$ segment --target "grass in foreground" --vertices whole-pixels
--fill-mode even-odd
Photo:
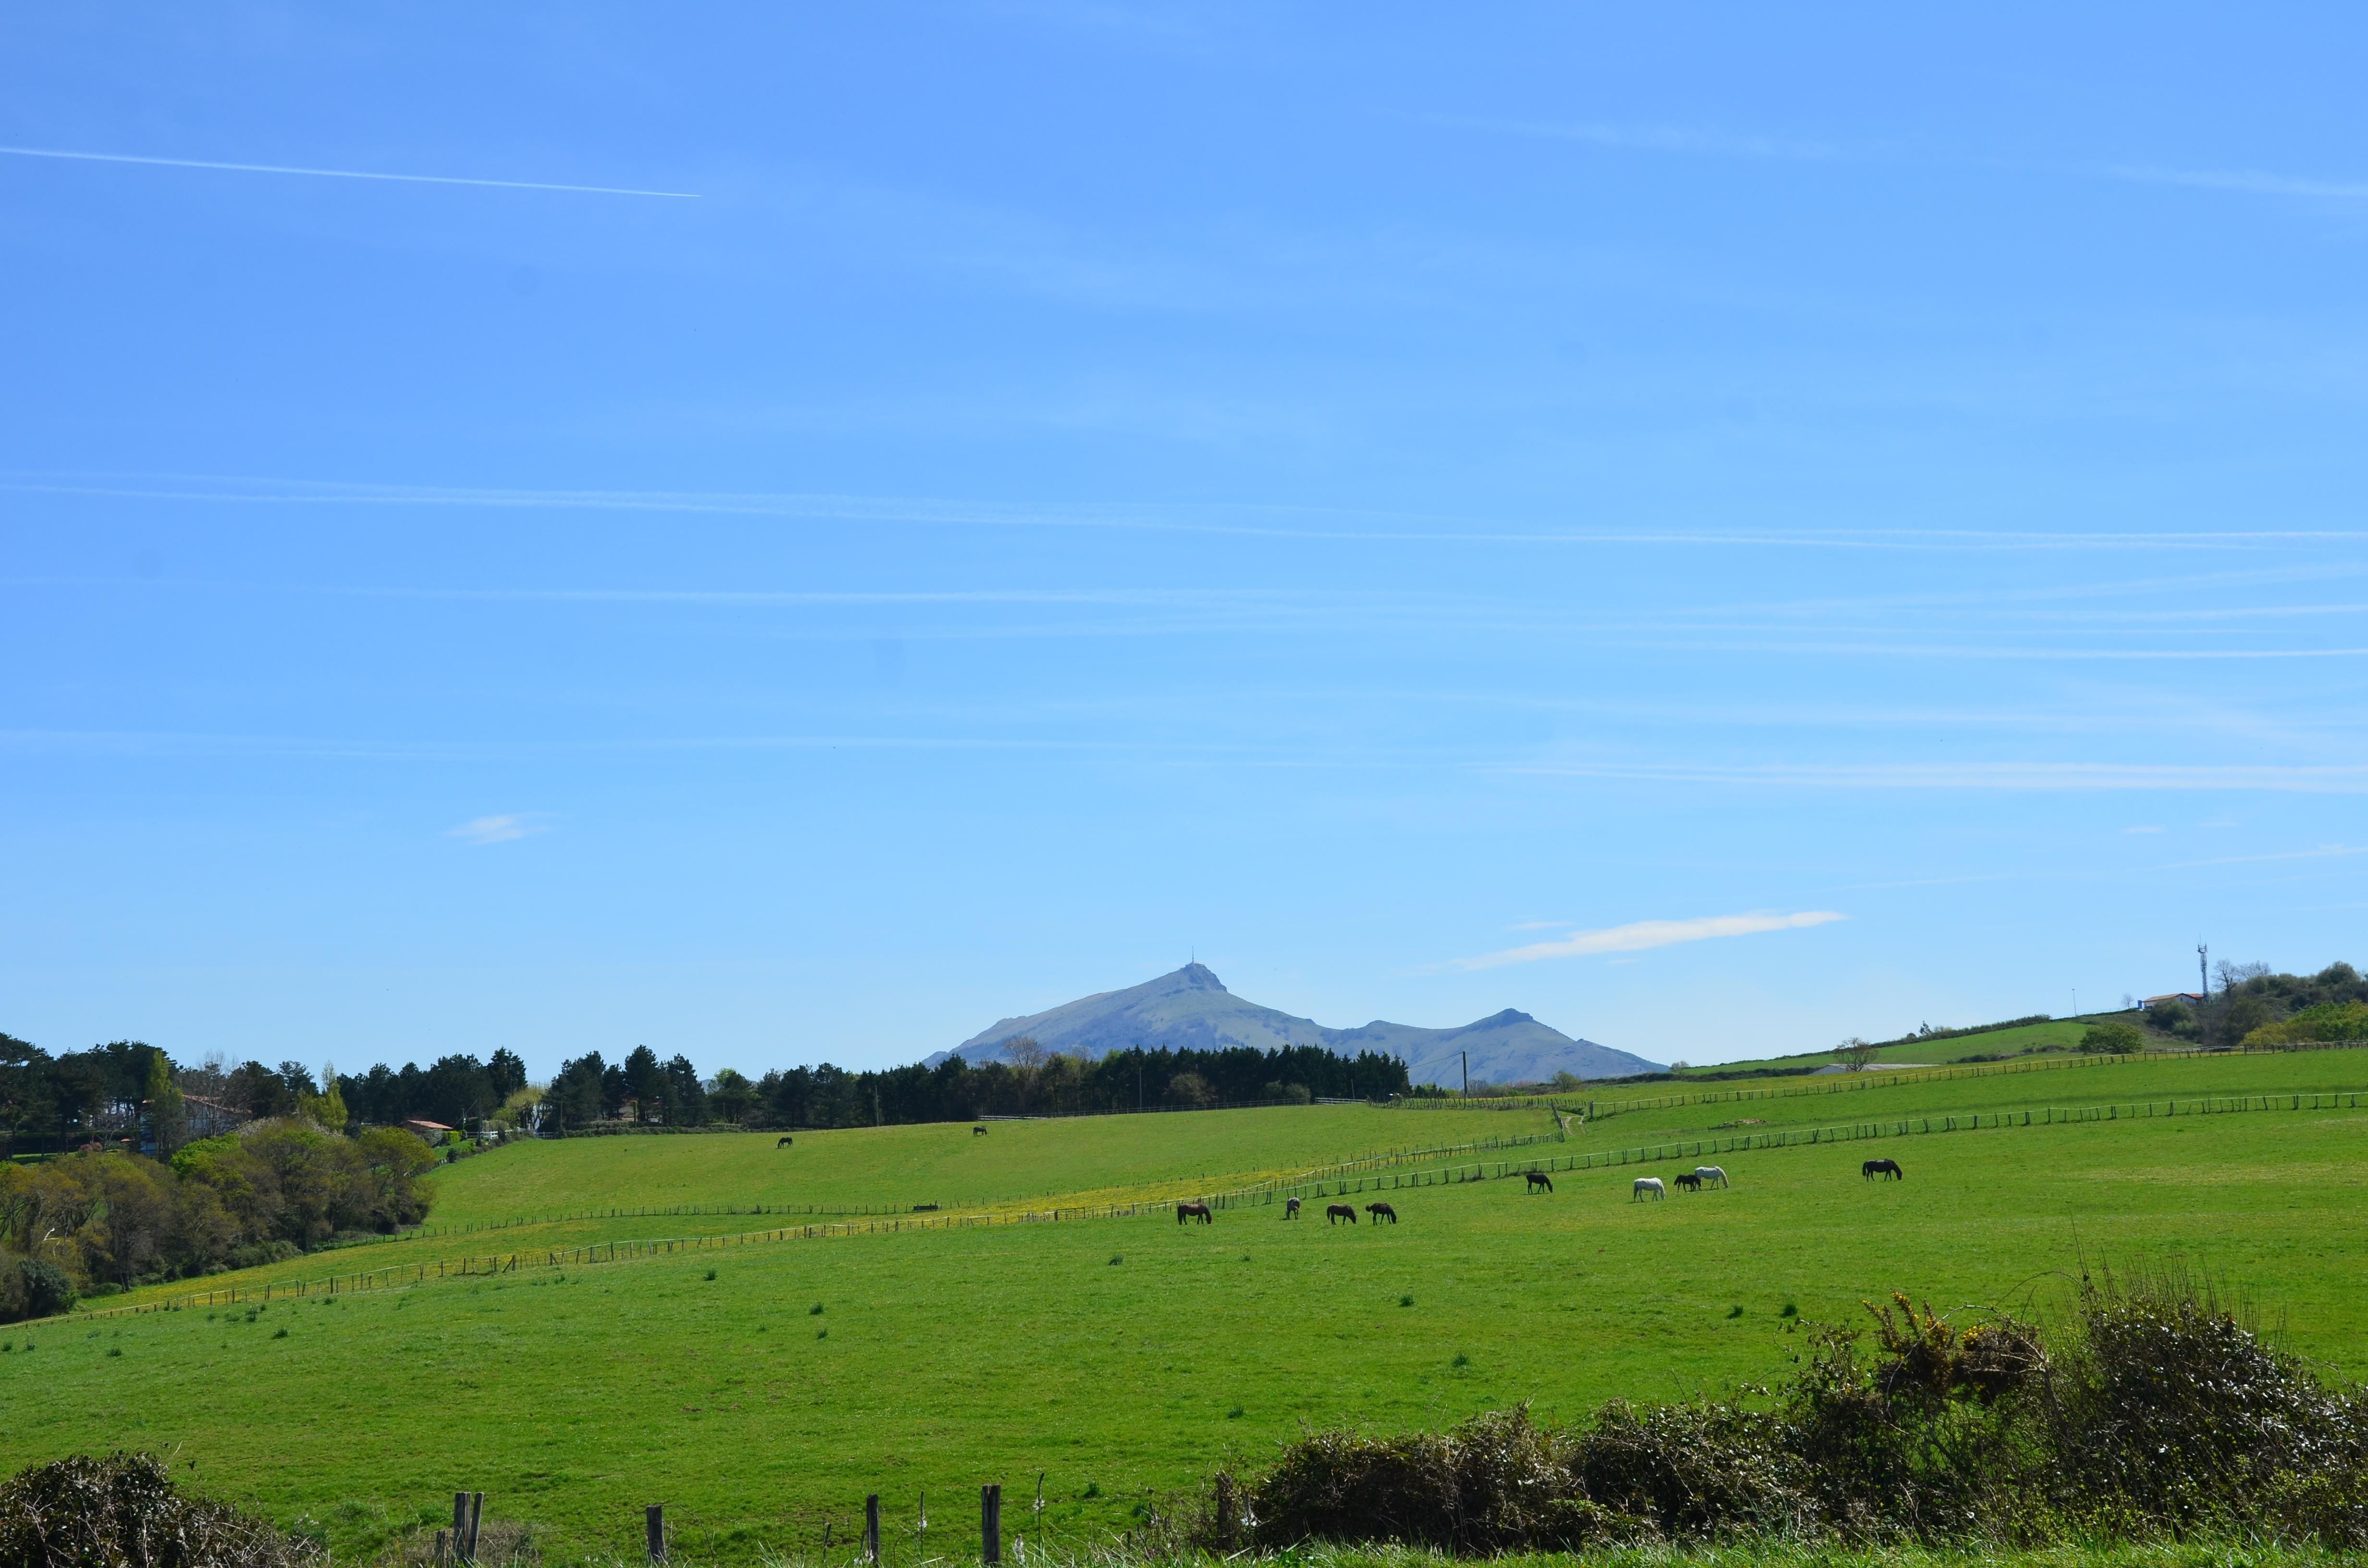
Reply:
[[[1029,1532],[1075,1545],[1111,1538],[1232,1454],[1260,1461],[1304,1422],[1427,1428],[1529,1399],[1543,1416],[1571,1420],[1609,1398],[1672,1399],[1782,1372],[1800,1317],[1842,1320],[1898,1288],[1947,1308],[2042,1302],[2078,1251],[2176,1256],[2241,1280],[2284,1311],[2292,1346],[2352,1376],[2368,1370],[2368,1306],[2355,1288],[2354,1231],[2368,1173],[2368,1111],[2041,1128],[1914,1142],[1907,1183],[1862,1182],[1858,1146],[1781,1150],[1733,1160],[1734,1191],[1632,1204],[1625,1172],[1560,1177],[1551,1198],[1504,1182],[1392,1194],[1406,1222],[1374,1229],[1236,1211],[1187,1229],[1166,1218],[804,1243],[473,1281],[233,1313],[191,1312],[0,1330],[1,1464],[128,1446],[171,1453],[186,1477],[284,1521],[310,1517],[342,1551],[374,1550],[465,1488],[487,1491],[494,1516],[534,1521],[554,1556],[634,1555],[643,1504],[666,1502],[687,1556],[738,1562],[847,1537],[870,1490],[907,1527],[925,1490],[943,1540],[974,1544],[976,1486],[993,1479],[1027,1502],[1042,1471],[1049,1508]]]

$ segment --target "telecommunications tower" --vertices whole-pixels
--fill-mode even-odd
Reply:
[[[2200,941],[2196,949],[2199,959],[2199,980],[2200,994],[2203,999],[2209,1000],[2208,957],[2208,946]]]

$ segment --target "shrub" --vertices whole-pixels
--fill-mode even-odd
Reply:
[[[2136,1026],[2126,1022],[2110,1021],[2090,1025],[2084,1034],[2080,1048],[2083,1051],[2115,1054],[2129,1054],[2142,1051],[2145,1043],[2143,1033]]]
[[[42,1259],[17,1256],[0,1251],[0,1324],[58,1315],[70,1310],[78,1295],[70,1278],[56,1265]]]
[[[1562,1437],[1531,1421],[1525,1407],[1477,1416],[1449,1433],[1373,1438],[1343,1432],[1313,1433],[1304,1437],[1235,1508],[1235,1488],[1223,1476],[1209,1515],[1194,1533],[1212,1548],[1227,1549],[1242,1532],[1261,1548],[1280,1550],[1310,1539],[1351,1542],[1406,1541],[1469,1555],[1523,1550],[1568,1550],[1634,1528],[1634,1521],[1618,1519],[1583,1496]]]
[[[2264,1341],[2207,1288],[2173,1274],[2117,1282],[2112,1276],[2082,1278],[2064,1352],[2052,1357],[2035,1328],[2001,1317],[1962,1327],[1902,1295],[1868,1309],[1872,1332],[1814,1327],[1798,1373],[1782,1388],[1661,1407],[1610,1403],[1584,1426],[1565,1432],[1531,1424],[1525,1408],[1477,1417],[1448,1433],[1375,1437],[1338,1431],[1307,1433],[1246,1491],[1225,1474],[1192,1536],[1212,1550],[1287,1547],[1315,1539],[1352,1543],[1395,1541],[1463,1554],[1567,1549],[1609,1539],[1685,1540],[1729,1535],[2011,1545],[2212,1533],[2353,1551],[2368,1546],[2368,1393],[2328,1387]]]
[[[22,1471],[0,1487],[0,1568],[115,1568],[119,1565],[163,1568],[324,1568],[326,1554],[312,1540],[279,1533],[268,1524],[223,1505],[184,1497],[176,1492],[164,1465],[152,1456],[118,1454],[106,1458],[73,1457]]]
[[[2328,1002],[2303,1009],[2283,1021],[2253,1028],[2243,1037],[2242,1044],[2252,1047],[2297,1042],[2320,1042],[2368,1040],[2368,1002]]]

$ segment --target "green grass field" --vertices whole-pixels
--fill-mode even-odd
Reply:
[[[1882,1062],[1938,1064],[1963,1062],[1974,1056],[2012,1055],[2047,1051],[2067,1051],[2076,1050],[2090,1024],[2104,1021],[2127,1021],[2135,1016],[2118,1012],[2048,1020],[2035,1024],[1884,1045],[1874,1055]],[[1786,1057],[1744,1060],[1687,1069],[1686,1077],[1760,1068],[1797,1068],[1822,1064],[1834,1059],[1831,1051]]]
[[[554,1560],[635,1553],[643,1505],[664,1501],[686,1555],[725,1562],[818,1547],[826,1520],[843,1540],[872,1490],[888,1506],[894,1561],[920,1560],[911,1522],[927,1490],[933,1556],[975,1551],[976,1486],[1002,1481],[1012,1530],[1074,1547],[1124,1528],[1147,1494],[1191,1487],[1229,1456],[1257,1460],[1308,1422],[1429,1426],[1520,1400],[1569,1418],[1612,1396],[1663,1399],[1786,1374],[1794,1318],[1848,1319],[1896,1288],[1933,1301],[2050,1312],[2080,1257],[2179,1259],[2247,1286],[2301,1352],[2346,1375],[2368,1374],[2368,1307],[2359,1288],[2368,1211],[2368,1110],[2287,1111],[2015,1128],[1731,1155],[1732,1191],[1632,1203],[1629,1169],[1558,1174],[1552,1197],[1500,1180],[1391,1192],[1404,1223],[1350,1229],[1255,1208],[1183,1229],[1161,1216],[792,1241],[273,1303],[264,1308],[81,1317],[0,1331],[0,1464],[127,1446],[164,1451],[201,1488],[325,1528],[341,1552],[369,1555],[468,1488],[488,1492],[490,1517],[534,1521]],[[438,1217],[474,1222],[613,1204],[950,1201],[1227,1186],[1363,1153],[1552,1128],[1545,1112],[1437,1115],[1320,1108],[1053,1122],[801,1134],[792,1151],[735,1137],[592,1139],[503,1150],[444,1172]],[[1623,1113],[1592,1125],[1568,1150],[1642,1142],[1750,1116],[1770,1126],[2217,1094],[2368,1088],[2368,1052],[2159,1061]],[[747,1220],[675,1218],[522,1228],[518,1234],[679,1235],[750,1228]],[[333,1255],[338,1267],[467,1250],[432,1236]],[[1869,1153],[1900,1157],[1907,1181],[1868,1184],[1856,1173]],[[1027,1506],[1041,1471],[1049,1506],[1041,1524]]]

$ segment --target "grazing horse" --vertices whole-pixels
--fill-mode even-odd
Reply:
[[[1689,1190],[1699,1193],[1702,1189],[1703,1179],[1699,1173],[1680,1173],[1674,1177],[1674,1185],[1681,1190]]]
[[[1327,1206],[1327,1223],[1337,1223],[1343,1219],[1353,1225],[1357,1222],[1357,1212],[1353,1205],[1335,1203]]]
[[[1285,1219],[1290,1220],[1296,1220],[1300,1214],[1302,1200],[1297,1196],[1286,1199],[1286,1209]]]
[[[988,1130],[984,1125],[974,1125],[972,1130],[973,1136],[985,1135]]]
[[[777,1142],[777,1150],[791,1146],[793,1141],[791,1136],[783,1135]]]
[[[1644,1176],[1635,1179],[1633,1189],[1632,1202],[1640,1200],[1648,1195],[1656,1200],[1666,1199],[1666,1187],[1658,1177]]]
[[[1397,1217],[1393,1206],[1385,1202],[1375,1202],[1366,1206],[1366,1211],[1377,1223],[1385,1219],[1394,1225],[1397,1222]]]
[[[1195,1217],[1204,1223],[1213,1223],[1213,1217],[1211,1206],[1205,1202],[1179,1202],[1176,1208],[1179,1225],[1186,1223]]]
[[[1693,1175],[1706,1182],[1713,1182],[1718,1186],[1724,1187],[1730,1186],[1726,1174],[1722,1167],[1712,1165],[1697,1166]]]
[[[1549,1176],[1543,1172],[1531,1170],[1524,1173],[1526,1179],[1525,1192],[1533,1192],[1542,1187],[1548,1193],[1552,1193],[1554,1189]]]
[[[1861,1169],[1862,1178],[1873,1179],[1880,1175],[1886,1179],[1904,1179],[1904,1172],[1896,1161],[1888,1157],[1864,1161]]]

